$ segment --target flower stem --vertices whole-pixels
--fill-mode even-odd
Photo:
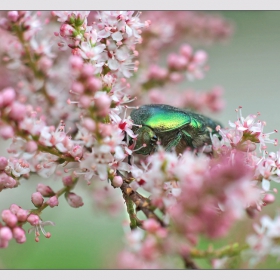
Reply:
[[[239,255],[241,252],[242,251],[248,248],[248,245],[245,245],[241,246],[237,243],[235,243],[231,245],[227,245],[219,249],[215,250],[214,250],[211,248],[208,249],[204,251],[199,250],[195,248],[193,248],[190,252],[190,256],[193,258],[216,258],[231,257]]]
[[[136,206],[137,209],[142,210],[142,211],[146,216],[147,218],[151,218],[156,220],[157,221],[162,225],[160,226],[165,226],[164,222],[155,214],[153,208],[150,204],[149,200],[139,194],[130,187],[129,184],[124,181],[121,187],[120,188],[122,191],[124,197],[128,197]],[[139,225],[139,220],[138,223]]]
[[[123,196],[125,200],[127,209],[127,213],[129,214],[130,222],[130,226],[131,230],[136,229],[138,225],[135,212],[134,210],[134,206],[133,201],[128,197],[130,196],[124,195]]]

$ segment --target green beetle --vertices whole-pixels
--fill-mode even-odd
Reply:
[[[135,148],[137,154],[147,155],[153,153],[157,148],[157,144],[159,143],[168,151],[174,148],[177,154],[181,153],[188,147],[192,149],[199,148],[206,144],[211,144],[210,133],[214,134],[217,133],[216,129],[217,125],[221,125],[220,123],[216,122],[205,116],[171,106],[160,104],[153,104],[149,105],[144,105],[136,109],[131,112],[131,117],[134,123],[141,126],[133,126],[134,133],[138,135],[137,138]]]

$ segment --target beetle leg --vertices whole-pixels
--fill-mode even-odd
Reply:
[[[184,134],[182,135],[184,139],[187,143],[188,146],[192,147],[193,146],[192,141],[193,139],[189,133],[184,130],[180,131]]]
[[[183,135],[182,136],[181,130],[174,139],[169,142],[165,149],[167,151],[171,151],[172,148],[177,146],[181,140]]]

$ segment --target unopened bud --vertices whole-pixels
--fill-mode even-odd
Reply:
[[[25,232],[22,228],[18,227],[15,227],[13,230],[13,236],[15,239],[17,243],[22,243],[26,242],[26,239]]]
[[[7,125],[3,126],[2,126],[0,130],[0,134],[2,138],[6,140],[14,137],[14,131],[12,127]]]
[[[30,141],[28,142],[27,142],[25,150],[27,153],[34,153],[38,148],[38,146],[36,142],[34,141]]]
[[[10,88],[6,88],[2,90],[3,105],[5,106],[9,105],[15,100],[16,94],[13,88],[9,87]]]
[[[115,176],[112,181],[112,185],[117,188],[118,187],[119,187],[123,184],[123,180],[121,176]]]
[[[7,165],[8,165],[8,160],[4,157],[0,157],[0,170],[4,170]]]
[[[22,104],[17,102],[15,102],[11,105],[11,109],[9,113],[9,117],[14,120],[16,121],[20,121],[24,119],[26,113],[26,109],[25,105]]]
[[[58,206],[59,202],[57,196],[54,196],[50,197],[46,203],[52,208],[56,206]]]
[[[66,176],[62,178],[63,183],[65,187],[73,188],[75,185],[77,181],[77,178],[73,178],[73,176],[69,175],[70,176]]]
[[[0,230],[0,239],[8,241],[12,239],[13,236],[12,233],[11,229],[8,227],[2,227]]]
[[[16,22],[18,19],[19,15],[17,11],[9,11],[7,15],[8,19],[12,21],[12,22]]]
[[[32,194],[31,199],[31,200],[35,207],[39,207],[43,204],[44,200],[44,199],[41,193],[40,192],[36,192]]]
[[[91,132],[93,132],[96,128],[96,124],[93,120],[89,118],[85,118],[83,121],[83,126],[88,130]]]
[[[18,220],[15,214],[14,214],[9,210],[3,210],[2,213],[2,220],[8,225],[6,226],[13,227],[17,224]]]
[[[30,214],[27,219],[27,223],[28,221],[32,226],[37,225],[38,225],[40,220],[39,216],[34,214]]]
[[[72,192],[69,192],[65,194],[65,197],[68,203],[71,207],[76,208],[83,206],[84,204],[81,197]]]
[[[14,214],[15,214],[22,208],[15,204],[12,204],[9,209],[10,209],[10,211]]]
[[[43,184],[39,183],[37,186],[36,190],[42,194],[42,196],[46,197],[50,197],[54,195],[55,193],[50,187]]]
[[[275,198],[273,194],[266,194],[264,198],[263,197],[263,202],[267,204],[270,204],[274,202],[275,200]]]
[[[17,217],[19,222],[24,222],[26,221],[29,214],[29,211],[28,211],[24,209],[19,209],[16,214]]]

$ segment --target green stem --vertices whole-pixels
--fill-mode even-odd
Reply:
[[[122,196],[124,197],[126,203],[127,211],[128,215],[129,213],[130,222],[130,226],[131,230],[136,229],[138,225],[136,215],[134,209],[134,205],[132,200],[126,195]]]
[[[209,259],[216,258],[231,257],[239,255],[241,252],[242,251],[248,248],[250,246],[246,245],[241,246],[237,243],[235,243],[231,245],[227,245],[219,249],[215,250],[214,250],[211,248],[208,249],[204,251],[199,250],[195,248],[193,248],[190,252],[190,257],[193,258],[211,258]]]

